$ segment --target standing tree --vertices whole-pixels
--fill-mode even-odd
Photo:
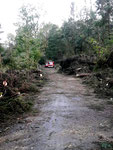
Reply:
[[[102,17],[101,18],[99,24],[99,25],[101,29],[101,39],[103,44],[105,44],[106,39],[110,39],[111,25],[111,21],[113,21],[112,18],[113,20],[113,1],[111,0],[98,0],[96,1],[98,14]]]
[[[61,30],[57,27],[59,26],[53,25],[51,30],[49,31],[48,40],[48,47],[46,49],[46,55],[48,59],[50,59],[54,60],[54,61],[62,58],[64,53],[64,46],[62,36],[63,36]]]
[[[48,41],[49,33],[53,26],[53,24],[49,23],[47,24],[43,24],[39,31],[38,36],[38,38],[40,42],[40,48],[41,52],[43,52],[44,55],[45,53],[46,48],[47,50],[48,45]]]
[[[41,54],[40,53],[39,47],[39,43],[37,39],[38,31],[38,26],[39,16],[35,8],[32,7],[28,5],[29,6],[23,6],[20,10],[20,22],[16,25],[18,26],[16,38],[16,50],[17,48],[16,55],[17,53],[19,60],[18,58],[19,63],[21,61],[22,66],[30,68],[30,66],[34,65],[36,66]]]

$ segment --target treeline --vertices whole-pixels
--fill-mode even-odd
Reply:
[[[51,59],[55,61],[60,60],[64,58],[70,57],[77,54],[84,53],[91,55],[95,55],[98,57],[103,57],[105,60],[106,58],[112,50],[113,44],[113,0],[96,0],[96,10],[93,12],[92,7],[89,9],[85,8],[83,13],[76,18],[76,12],[74,8],[76,4],[72,3],[71,6],[70,17],[68,21],[64,21],[63,25],[60,27],[52,23],[44,24],[39,28],[39,16],[36,9],[29,6],[23,6],[20,10],[19,22],[16,24],[17,28],[16,35],[15,37],[11,34],[8,35],[8,45],[5,49],[0,45],[0,54],[1,52],[0,61],[1,67],[5,65],[10,68],[19,69],[36,67],[38,62],[44,63],[46,59]]]
[[[1,69],[3,65],[3,69],[4,67],[4,66],[9,68],[10,69],[30,69],[38,66],[37,65],[37,64],[41,56],[40,45],[39,39],[37,37],[39,31],[38,28],[39,20],[39,16],[36,9],[28,5],[29,6],[23,6],[20,10],[19,18],[19,22],[14,24],[17,28],[15,37],[12,33],[8,34],[8,38],[7,45],[6,44],[4,48],[2,45],[2,43],[0,48],[1,58]]]
[[[90,10],[86,9],[84,11],[84,15],[82,16],[80,15],[76,20],[74,13],[74,5],[73,3],[73,8],[71,11],[72,16],[68,19],[69,20],[64,22],[61,28],[55,25],[53,25],[49,32],[47,42],[48,43],[46,49],[45,47],[45,52],[46,56],[50,59],[57,60],[68,57],[78,54],[83,53],[85,53],[89,55],[95,55],[98,57],[106,58],[112,50],[113,46],[113,1],[111,0],[96,0],[96,9],[94,12],[91,7]]]

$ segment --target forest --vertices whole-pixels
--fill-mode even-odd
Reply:
[[[40,65],[44,65],[47,60],[53,60],[59,66],[59,72],[64,72],[68,74],[75,74],[80,77],[85,76],[85,82],[92,84],[96,90],[98,89],[106,95],[111,97],[113,94],[112,90],[113,88],[113,80],[112,76],[113,70],[113,0],[96,0],[95,6],[96,4],[95,10],[91,7],[84,6],[84,8],[80,14],[76,15],[75,5],[72,1],[70,8],[70,16],[67,21],[64,21],[61,27],[57,25],[50,23],[39,25],[40,16],[35,8],[29,5],[21,7],[19,17],[19,22],[15,23],[15,25],[17,28],[15,37],[12,33],[8,34],[8,41],[6,45],[0,44],[0,109],[1,121],[5,120],[8,116],[8,114],[15,114],[22,113],[30,109],[33,104],[29,99],[33,99],[29,96],[23,93],[37,92],[36,82],[39,89],[43,85],[46,80],[41,69],[40,70]],[[0,34],[3,34],[2,30],[0,25]],[[91,71],[93,73],[91,76]]]

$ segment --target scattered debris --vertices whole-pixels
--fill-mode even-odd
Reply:
[[[44,75],[40,74],[40,78],[41,77]]]
[[[60,67],[60,72],[63,72],[69,75],[76,75],[77,78],[83,78],[83,83],[87,84],[93,87],[94,88],[94,92],[101,96],[102,97],[113,97],[113,59],[112,61],[113,52],[111,52],[111,53],[104,63],[100,59],[98,60],[93,56],[79,55],[73,56],[75,57],[65,59],[61,61],[60,60],[60,64],[61,68]],[[101,65],[106,64],[106,67],[105,67]]]
[[[27,95],[27,93],[32,93],[39,91],[40,85],[41,84],[43,84],[44,77],[42,71],[40,70],[23,71],[12,70],[14,71],[9,70],[5,73],[0,73],[0,117],[0,122],[7,120],[13,117],[14,115],[21,114],[31,109],[31,108],[33,104],[33,97],[32,99],[30,95]]]
[[[111,137],[106,137],[105,135],[101,134],[98,135],[99,141],[97,142],[101,149],[102,150],[112,150],[113,148],[113,138]]]

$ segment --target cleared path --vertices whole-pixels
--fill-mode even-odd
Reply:
[[[31,115],[24,119],[23,122],[18,123],[12,127],[9,132],[0,138],[0,150],[100,150],[96,143],[99,139],[100,135],[112,136],[111,127],[111,122],[110,118],[112,118],[111,113],[111,109],[101,106],[103,100],[96,98],[91,89],[89,89],[82,84],[80,79],[75,78],[71,76],[67,76],[60,74],[56,73],[54,69],[50,68],[49,70],[47,67],[46,72],[48,75],[49,79],[45,86],[41,90],[40,96],[35,95],[36,99],[36,103],[34,109],[35,115]]]

